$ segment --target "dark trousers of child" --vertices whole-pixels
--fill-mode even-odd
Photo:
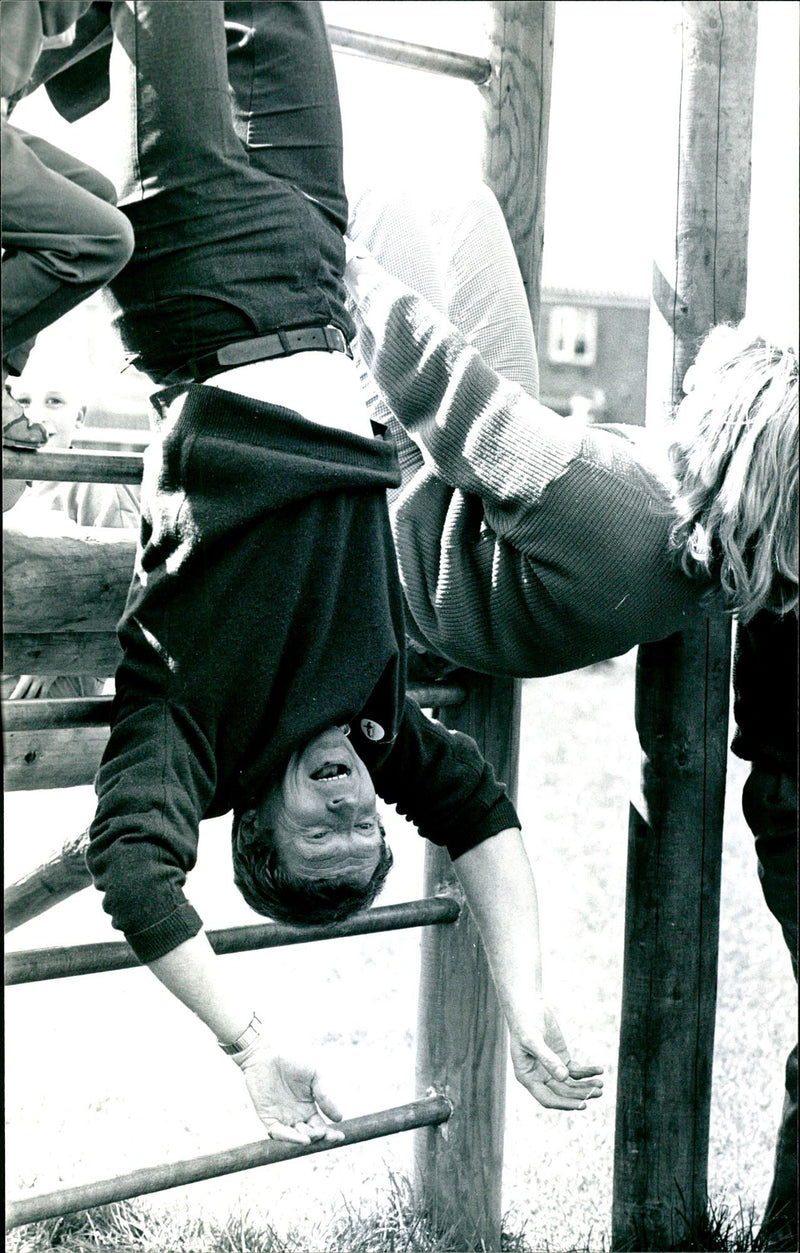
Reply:
[[[133,231],[125,215],[116,208],[116,189],[98,172],[40,138],[25,133],[2,120],[2,293],[3,375],[21,373],[36,335],[117,275],[133,252]]]
[[[754,764],[743,791],[743,811],[755,838],[759,877],[768,907],[780,924],[791,956],[794,973],[797,979],[797,775]],[[784,1106],[777,1140],[774,1175],[760,1232],[760,1248],[777,1250],[798,1250],[798,1049],[796,1043],[786,1061]]]
[[[797,723],[798,620],[795,612],[780,617],[764,611],[747,626],[738,628],[734,673],[735,713],[737,728],[733,751],[753,763],[742,797],[743,813],[755,839],[759,875],[766,903],[780,925],[789,951],[796,980],[798,932],[797,863],[798,808]],[[798,1052],[796,1044],[786,1062],[784,1106],[777,1141],[773,1180],[758,1238],[758,1248],[796,1252],[798,1245]]]

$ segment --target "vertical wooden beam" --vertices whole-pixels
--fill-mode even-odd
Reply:
[[[545,197],[545,176],[550,107],[555,14],[555,0],[496,0],[488,5],[490,56],[495,71],[488,84],[480,89],[484,97],[484,133],[483,176],[502,206],[518,258],[529,301],[534,330],[538,336]]]
[[[640,649],[637,676],[637,723],[643,755],[642,796],[631,806],[626,921],[626,949],[619,1066],[612,1240],[614,1249],[663,1250],[675,1248],[706,1214],[709,1117],[716,991],[721,845],[728,729],[730,635],[728,621],[714,620],[704,627]],[[665,166],[677,159],[676,180],[666,209],[673,223],[654,274],[648,378],[648,422],[658,420],[682,398],[681,382],[705,333],[719,321],[740,321],[745,309],[752,111],[756,39],[756,4],[702,0],[682,4],[681,43],[673,147],[664,154]]]
[[[417,1053],[417,1092],[424,1094],[434,1091],[448,1097],[454,1109],[446,1127],[429,1127],[417,1133],[415,1145],[416,1192],[436,1231],[449,1234],[454,1247],[465,1250],[500,1250],[502,1153],[504,1135],[507,1034],[475,923],[466,908],[456,924],[428,930],[422,934]],[[447,724],[472,736],[515,798],[516,793],[519,738],[520,685],[516,681],[473,675],[467,700],[458,710],[448,711]],[[447,853],[431,845],[426,851],[425,895],[460,892]]]
[[[438,1230],[451,1232],[455,1248],[500,1250],[501,1186],[507,1056],[505,1026],[476,929],[467,910],[456,925],[423,935],[419,1009],[417,1083],[420,1093],[432,1088],[449,1096],[455,1109],[445,1131],[430,1128],[418,1134],[416,1144],[416,1187]],[[483,175],[503,210],[527,292],[534,330],[538,329],[544,213],[544,173],[546,165],[555,9],[553,0],[510,1],[489,3],[487,32],[494,75],[481,91],[484,99]],[[520,685],[516,681],[469,675],[469,699],[454,715],[451,711],[446,724],[472,735],[515,798],[519,747]],[[432,847],[426,851],[426,894],[459,891],[447,855]]]

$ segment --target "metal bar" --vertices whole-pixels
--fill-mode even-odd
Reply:
[[[450,1118],[451,1105],[445,1097],[438,1095],[340,1123],[345,1139],[333,1144],[318,1143],[303,1146],[265,1139],[196,1158],[144,1168],[106,1180],[12,1201],[7,1206],[7,1224],[9,1228],[237,1172],[343,1147],[420,1127],[440,1125]]]
[[[481,85],[487,83],[492,74],[492,65],[488,59],[466,55],[333,25],[329,25],[328,30],[332,46],[342,51],[404,66],[462,79]]]
[[[263,924],[250,927],[239,927],[207,932],[209,941],[217,954],[221,955],[424,926],[454,923],[460,915],[459,903],[448,895],[369,909],[337,923],[302,927],[280,923]],[[5,982],[7,986],[44,980],[133,968],[142,964],[126,942],[101,942],[82,945],[8,952],[5,957]]]
[[[47,729],[109,725],[113,698],[109,696],[90,697],[48,698],[36,700],[5,701],[2,706],[4,730],[8,732],[39,729]],[[446,708],[460,706],[465,698],[464,688],[455,685],[410,686],[407,693],[423,708]]]
[[[142,454],[60,450],[29,452],[3,449],[3,474],[6,479],[140,484],[142,476]]]

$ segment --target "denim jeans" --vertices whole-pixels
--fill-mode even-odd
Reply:
[[[110,9],[115,38],[110,61],[111,104],[119,135],[118,201],[134,228],[136,244],[132,260],[111,286],[123,342],[156,381],[189,359],[231,342],[292,326],[333,324],[351,338],[353,328],[344,306],[342,233],[347,215],[341,160],[341,127],[332,56],[318,3],[219,4],[218,0],[197,0],[179,7],[154,0],[116,0]]]

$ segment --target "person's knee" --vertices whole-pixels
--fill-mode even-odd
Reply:
[[[97,170],[89,166],[81,166],[77,172],[71,173],[71,180],[86,191],[112,206],[116,207],[117,201],[117,191],[113,183],[105,176]]]
[[[796,775],[779,769],[770,769],[754,764],[744,786],[742,796],[742,810],[749,827],[756,839],[766,838],[771,839],[779,837],[796,839],[798,804]]]
[[[134,231],[128,219],[119,210],[115,210],[116,218],[116,231],[109,241],[109,266],[113,267],[113,273],[110,277],[114,276],[125,266],[132,256],[135,244]]]
[[[81,260],[79,282],[94,283],[98,286],[105,284],[115,277],[131,258],[135,244],[133,228],[125,215],[113,205],[98,202],[98,208],[91,223],[87,222],[85,233],[77,240],[77,249]]]

